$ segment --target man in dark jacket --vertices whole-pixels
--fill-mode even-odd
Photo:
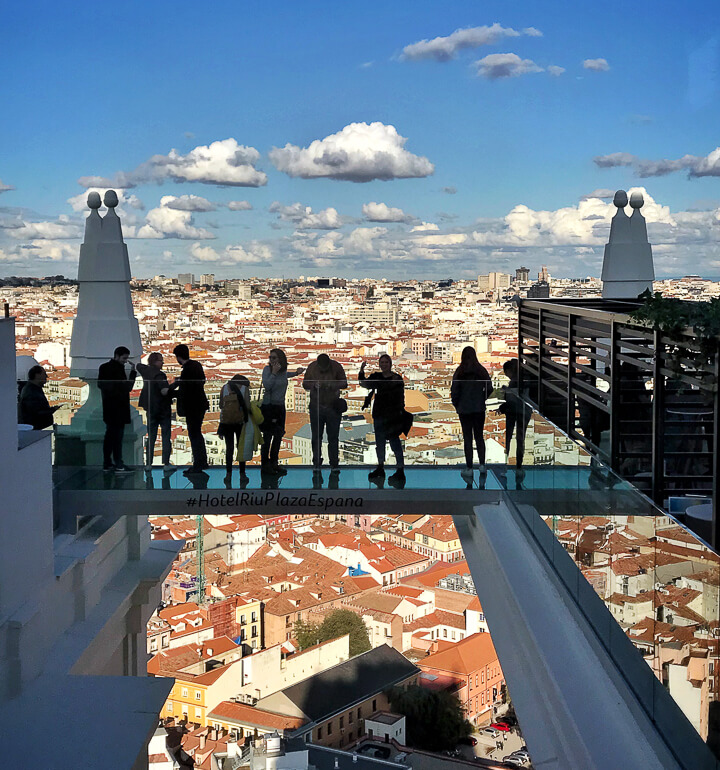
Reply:
[[[165,372],[161,370],[164,362],[162,354],[158,352],[154,352],[149,355],[147,364],[137,363],[137,369],[143,380],[143,385],[138,404],[142,408],[146,411],[147,425],[147,436],[146,469],[153,465],[154,449],[159,427],[162,432],[162,462],[166,469],[170,468],[171,448],[171,398],[169,392],[170,387]]]
[[[314,470],[319,473],[322,463],[322,444],[323,432],[327,432],[329,462],[332,470],[339,469],[339,433],[344,405],[340,398],[340,390],[347,388],[347,380],[342,364],[329,358],[327,354],[323,353],[307,367],[302,384],[303,388],[310,392],[309,406],[311,430],[312,458]]]
[[[209,403],[204,390],[205,377],[202,365],[197,361],[191,359],[188,346],[184,344],[178,344],[173,351],[182,369],[180,376],[175,380],[170,388],[171,393],[177,392],[177,415],[185,417],[192,454],[192,466],[184,473],[194,473],[201,472],[208,467],[206,447],[202,431],[202,425],[205,414],[209,408]]]
[[[28,380],[21,391],[19,403],[20,411],[19,417],[21,422],[32,426],[34,430],[40,430],[52,426],[54,412],[61,407],[51,407],[43,391],[43,387],[47,380],[47,373],[41,365],[34,365],[28,372]]]
[[[133,472],[124,465],[122,457],[122,444],[125,425],[131,423],[130,396],[137,375],[134,365],[128,376],[125,371],[125,365],[128,361],[130,352],[125,346],[119,346],[114,351],[113,358],[99,367],[98,378],[98,386],[101,392],[103,409],[103,418],[106,428],[103,446],[103,471],[120,473]]]

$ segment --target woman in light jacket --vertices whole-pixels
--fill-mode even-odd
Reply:
[[[248,379],[242,375],[235,375],[230,381],[223,386],[220,395],[220,401],[221,407],[218,434],[225,439],[226,447],[226,479],[231,475],[234,456],[236,451],[241,479],[246,478],[246,463],[251,460],[261,438],[259,430],[253,419],[250,404],[250,384]]]
[[[287,358],[283,350],[276,348],[270,351],[268,364],[263,369],[262,376],[263,396],[261,406],[263,415],[262,430],[263,442],[261,448],[261,461],[263,470],[272,473],[284,473],[278,463],[281,441],[285,431],[286,410],[285,399],[289,378],[297,376],[303,373],[304,369],[299,367],[293,372],[289,372]]]

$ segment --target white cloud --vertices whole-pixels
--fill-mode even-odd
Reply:
[[[16,188],[12,187],[14,186],[8,185],[2,182],[2,179],[0,179],[0,193],[13,190]]]
[[[688,154],[676,159],[664,159],[654,160],[642,159],[630,153],[618,152],[593,158],[594,162],[600,168],[622,167],[633,167],[637,176],[644,178],[667,175],[679,171],[688,170],[688,178],[712,176],[720,176],[720,146],[705,156],[699,156]]]
[[[160,206],[149,211],[146,218],[146,224],[139,228],[135,234],[137,238],[159,239],[172,238],[197,240],[204,239],[215,239],[215,235],[207,229],[195,227],[193,222],[192,211],[176,209],[172,206],[180,199],[174,196],[162,196]],[[130,233],[127,237],[133,237]]]
[[[411,215],[407,214],[400,208],[387,206],[385,203],[372,201],[362,205],[362,213],[368,221],[379,222],[399,222],[408,223],[414,221],[415,218]]]
[[[229,245],[219,252],[209,246],[204,246],[199,243],[193,243],[190,249],[191,256],[198,262],[209,262],[226,265],[250,264],[254,265],[271,263],[272,257],[272,249],[267,245],[254,241],[246,245]]]
[[[99,187],[130,188],[140,184],[155,182],[160,183],[169,180],[176,182],[194,182],[222,186],[235,186],[258,187],[267,184],[267,175],[255,168],[261,154],[254,148],[238,144],[233,137],[206,145],[199,145],[184,156],[173,148],[167,155],[156,155],[130,172],[120,172],[112,179],[94,176],[80,178],[77,182],[86,187]]]
[[[612,200],[614,197],[615,191],[608,188],[598,188],[591,192],[582,196],[581,200],[586,200],[591,198],[608,199]]]
[[[505,28],[496,23],[491,26],[483,26],[458,29],[448,36],[437,37],[431,40],[425,39],[411,44],[404,47],[400,59],[413,61],[429,59],[440,62],[445,62],[456,58],[459,51],[493,44],[504,39],[526,35],[532,37],[543,36],[540,31],[532,27],[527,28],[519,32],[511,28]]]
[[[8,231],[11,236],[19,240],[30,240],[37,239],[45,241],[73,239],[81,237],[83,233],[83,228],[78,224],[70,221],[65,217],[55,222],[44,221],[42,222],[29,222],[23,221],[21,226],[12,228]]]
[[[27,258],[22,261],[32,260],[60,262],[63,261],[70,261],[77,262],[79,255],[79,250],[77,245],[68,244],[61,241],[39,238],[22,245],[18,253]]]
[[[489,55],[475,62],[477,69],[477,74],[482,77],[493,80],[512,77],[517,77],[526,74],[542,72],[543,68],[538,65],[530,59],[521,59],[516,53],[500,53]]]
[[[422,223],[412,228],[411,232],[439,231],[439,226],[434,223],[422,222]]]
[[[123,189],[117,189],[117,194],[119,203],[115,210],[117,214],[123,222],[123,225],[132,225],[138,223],[138,218],[134,211],[144,210],[145,205],[134,193],[129,193]],[[87,203],[87,198],[91,192],[97,192],[102,199],[108,187],[92,187],[66,200],[75,212],[80,212],[89,213],[89,209]]]
[[[434,171],[434,165],[425,157],[414,155],[404,148],[407,139],[399,135],[394,126],[374,121],[374,123],[350,123],[339,132],[313,142],[305,149],[288,143],[284,148],[274,148],[268,153],[276,168],[292,177],[311,178],[326,178],[358,182],[368,182],[376,179],[383,180],[424,177],[431,175]]]
[[[299,229],[315,229],[332,230],[342,227],[343,223],[336,209],[332,207],[316,212],[310,207],[297,202],[286,207],[275,200],[268,209],[272,213],[277,213],[281,220],[293,223]]]
[[[585,59],[583,62],[583,68],[592,71],[600,72],[603,71],[608,71],[610,67],[606,59],[602,58],[597,58],[595,59]]]
[[[203,197],[194,195],[182,195],[164,204],[169,208],[182,211],[197,212],[206,212],[216,210],[216,205],[210,201]]]
[[[232,211],[237,211],[252,210],[253,208],[252,204],[249,201],[243,200],[239,201],[231,201],[227,203],[227,208]]]
[[[554,77],[558,77],[563,74],[566,70],[565,68],[555,65],[551,65],[547,67],[547,72]]]

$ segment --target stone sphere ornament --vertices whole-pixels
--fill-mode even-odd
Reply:
[[[628,204],[628,197],[626,191],[622,190],[617,190],[614,197],[613,201],[614,205],[618,208],[625,208]]]
[[[91,209],[99,209],[101,205],[101,198],[99,193],[95,191],[89,193],[87,200],[88,207]]]
[[[630,206],[634,209],[640,209],[644,204],[644,199],[642,193],[638,191],[631,193],[630,200]]]
[[[115,208],[118,204],[118,196],[114,190],[107,190],[104,196],[104,201],[105,205],[109,208]]]

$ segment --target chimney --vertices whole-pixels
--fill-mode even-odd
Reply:
[[[203,734],[199,736],[199,749],[204,749],[206,744],[206,736],[207,735]]]

